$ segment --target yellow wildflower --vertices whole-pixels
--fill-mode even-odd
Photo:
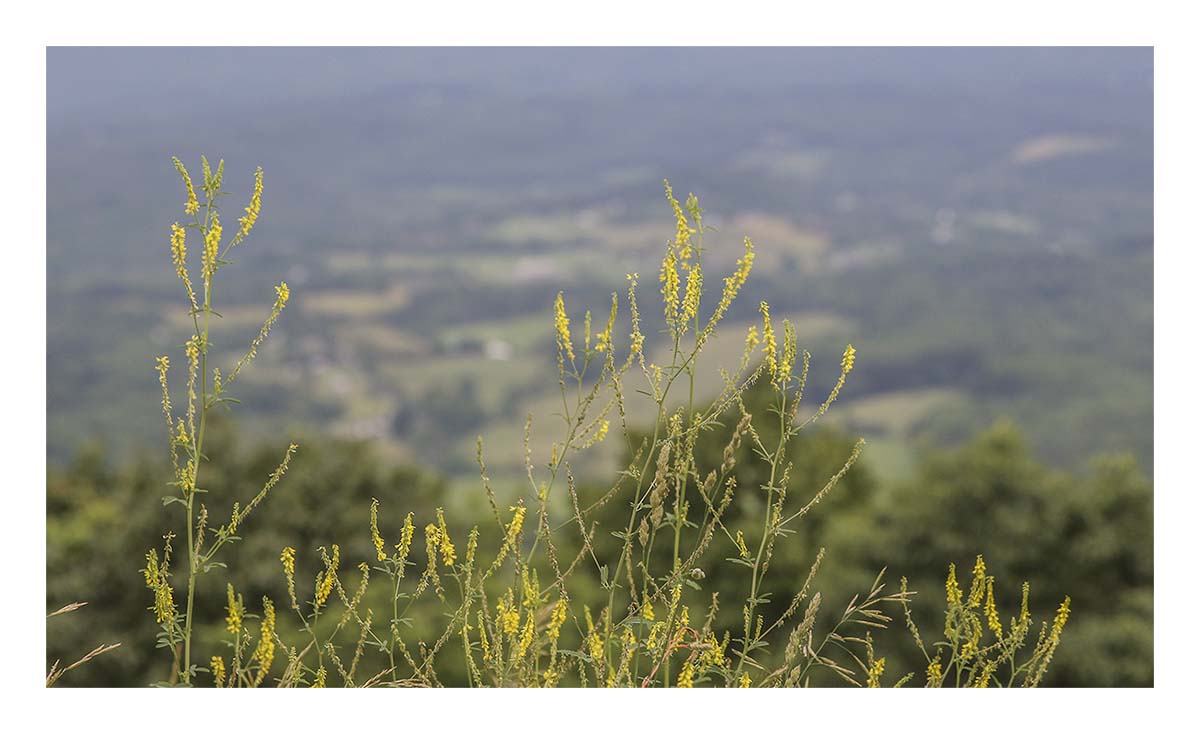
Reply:
[[[926,687],[932,687],[940,684],[942,676],[942,668],[939,654],[939,656],[930,661],[926,671],[927,679]]]
[[[885,666],[885,658],[879,658],[872,663],[867,672],[867,677],[866,686],[869,688],[878,688]]]
[[[690,659],[685,661],[680,671],[677,681],[677,687],[684,688],[693,688],[695,667]]]
[[[217,262],[222,234],[222,227],[218,213],[214,213],[210,224],[205,234],[204,252],[202,254],[202,275],[206,283],[211,279],[217,268]]]
[[[961,604],[962,600],[962,592],[958,584],[955,568],[955,564],[950,563],[948,575],[946,582],[947,602],[952,606]]]
[[[501,631],[507,634],[513,634],[518,630],[520,619],[520,614],[513,600],[513,594],[511,589],[508,589],[503,597],[498,601],[497,608],[497,621]]]
[[[668,180],[664,179],[664,185],[666,196],[672,207],[676,219],[677,231],[674,245],[677,249],[685,271],[690,267],[689,262],[691,254],[691,235],[697,231],[690,227],[686,217],[678,201],[674,196]]]
[[[739,681],[738,688],[751,688],[751,679],[748,673],[743,673]]]
[[[977,608],[983,600],[986,586],[986,568],[982,554],[978,555],[976,561],[972,574],[972,580],[967,600],[967,608]]]
[[[777,351],[777,343],[770,316],[769,304],[765,301],[760,301],[760,310],[763,317],[763,350],[768,368],[773,377],[778,376]]]
[[[550,640],[555,641],[559,638],[560,630],[566,619],[568,610],[568,605],[566,599],[560,598],[553,609],[547,630],[547,635]]]
[[[996,606],[994,598],[994,579],[989,577],[987,581],[985,608],[985,614],[988,626],[998,639],[1002,639],[1004,630]]]
[[[700,338],[700,342],[705,342],[714,330],[717,324],[732,304],[741,288],[747,281],[755,256],[751,240],[747,236],[744,240],[745,248],[745,254],[738,261],[733,273],[724,279],[724,287],[722,295]],[[755,333],[755,343],[757,343],[757,337]]]
[[[668,248],[660,269],[660,281],[663,285],[661,291],[664,301],[664,313],[668,324],[674,324],[678,315],[679,303],[679,292],[680,278],[677,268],[677,256],[673,249]]]
[[[145,578],[146,586],[154,592],[155,600],[153,609],[158,623],[163,623],[174,618],[175,614],[175,607],[173,599],[173,593],[169,582],[168,555],[164,553],[163,563],[159,565],[157,553],[153,548],[146,555],[147,564],[143,572]]]
[[[973,684],[973,688],[987,688],[991,680],[993,674],[998,666],[999,660],[991,660],[986,662]]]
[[[506,532],[505,548],[510,550],[514,547],[523,524],[523,519],[526,512],[525,506],[523,505],[513,506],[509,508],[514,514]],[[507,551],[502,550],[501,559],[505,555]]]
[[[225,663],[222,657],[216,656],[212,656],[210,663],[210,669],[212,673],[216,687],[221,689],[226,676],[226,672]]]
[[[530,647],[533,641],[535,630],[535,623],[532,615],[527,615],[525,624],[515,646],[516,656],[518,660],[524,658]]]
[[[443,508],[436,508],[436,514],[438,522],[439,540],[439,549],[445,566],[453,566],[456,560],[456,551],[451,539],[444,517]]]
[[[743,559],[748,560],[750,557],[750,553],[745,543],[743,532],[739,529],[736,534],[735,541],[739,554]]]
[[[1068,595],[1058,609],[1050,630],[1050,640],[1057,642],[1064,628],[1069,616],[1070,610],[1070,598]]]
[[[252,656],[252,660],[257,660],[259,667],[255,681],[255,685],[260,684],[268,674],[275,655],[275,624],[276,620],[274,606],[270,599],[263,596],[263,616],[260,628],[260,638],[256,649]]]
[[[699,657],[699,663],[703,666],[721,666],[725,664],[724,646],[716,638],[715,634],[710,631],[704,642],[705,646]]]
[[[315,592],[315,602],[318,607],[325,604],[332,592],[340,559],[340,547],[336,544],[332,544],[332,557],[330,558],[323,547],[320,550],[326,564],[326,569],[318,574]]]
[[[630,360],[636,355],[641,354],[644,341],[644,336],[640,330],[640,316],[637,305],[636,294],[636,289],[638,282],[638,273],[627,274],[627,279],[630,284],[628,294],[630,305],[632,331],[630,335]]]
[[[242,631],[244,618],[243,614],[244,608],[241,594],[235,595],[234,589],[231,583],[227,583],[227,603],[226,630],[232,634],[238,634]]]
[[[186,246],[186,230],[177,223],[173,223],[171,233],[170,244],[173,263],[176,267],[177,275],[184,285],[194,309],[197,305],[195,295],[186,264],[187,251]]]
[[[185,213],[190,214],[198,213],[199,205],[190,175],[183,164],[177,157],[173,157],[172,160],[184,183],[187,195],[187,200],[184,207]]]
[[[757,327],[752,324],[748,329],[745,343],[747,351],[751,350],[759,344],[759,339]]]
[[[575,358],[569,327],[570,321],[566,313],[561,290],[557,296],[554,304],[555,326],[560,356],[565,355],[567,361],[573,362]]]
[[[376,549],[377,556],[377,560],[381,562],[387,559],[387,555],[384,551],[384,547],[385,543],[378,530],[378,511],[379,503],[377,499],[373,498],[370,508],[370,529],[373,543]]]
[[[856,351],[852,344],[847,344],[841,362],[841,369],[843,373],[849,373],[854,367]]]
[[[295,549],[291,547],[284,547],[281,552],[280,559],[285,574],[289,595],[292,601],[293,607],[298,607],[298,604],[295,593],[294,577],[295,569]]]
[[[597,428],[594,433],[585,443],[580,446],[581,449],[586,449],[604,440],[610,428],[610,422],[607,420],[602,420],[597,424]]]
[[[325,688],[327,681],[327,672],[324,666],[322,665],[319,667],[312,685],[311,688]]]
[[[240,228],[235,244],[249,234],[257,219],[261,209],[261,199],[263,188],[263,172],[261,167],[256,169],[254,186],[250,202],[248,206],[245,210],[246,214],[239,219]]]
[[[490,645],[488,641],[486,626],[482,611],[478,613],[478,628],[479,630],[482,654],[485,661],[490,660]]]
[[[698,316],[703,280],[702,268],[698,265],[688,272],[680,320],[684,324],[689,323]]]
[[[415,528],[413,522],[414,515],[410,512],[406,517],[401,532],[401,537],[400,542],[396,544],[399,573],[400,577],[404,577],[405,563],[410,552]]]

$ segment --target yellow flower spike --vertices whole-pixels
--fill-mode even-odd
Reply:
[[[256,649],[252,656],[252,660],[256,660],[259,666],[254,685],[260,684],[267,677],[275,655],[275,625],[276,621],[274,605],[268,597],[263,596],[263,616],[260,628],[260,638]]]
[[[652,603],[648,600],[646,600],[642,608],[641,615],[646,621],[653,622],[656,618],[655,611]]]
[[[187,197],[184,207],[185,214],[196,214],[199,210],[199,205],[190,175],[182,162],[176,157],[171,157],[174,165],[182,179],[186,189]]]
[[[998,666],[998,660],[990,660],[985,665],[974,682],[972,687],[977,688],[987,688],[991,681],[992,676]]]
[[[169,545],[160,566],[157,553],[153,548],[146,554],[147,564],[143,572],[145,578],[146,586],[154,592],[155,600],[154,610],[157,622],[161,624],[174,618],[176,612],[173,598],[173,594],[169,581],[168,561]]]
[[[315,595],[315,602],[318,607],[325,604],[333,590],[338,567],[340,560],[340,547],[336,544],[332,544],[332,558],[328,557],[324,548],[320,549],[327,568],[318,574]]]
[[[998,640],[1002,639],[1004,630],[996,606],[994,598],[994,579],[990,577],[987,580],[986,590],[985,613],[989,629],[993,632]]]
[[[478,614],[478,626],[483,659],[486,661],[490,659],[490,644],[487,635],[487,630],[482,610]]]
[[[677,679],[677,687],[682,688],[692,688],[694,683],[694,665],[690,659],[684,662]]]
[[[596,334],[596,351],[601,354],[612,349],[612,332],[616,319],[618,308],[618,301],[617,294],[613,293],[609,318],[604,330]]]
[[[209,226],[205,234],[204,250],[202,254],[202,277],[206,283],[210,281],[218,266],[217,261],[220,253],[219,249],[222,236],[222,226],[220,222],[219,214],[214,212]]]
[[[962,591],[958,584],[956,573],[955,564],[951,563],[949,566],[949,570],[946,582],[947,602],[952,606],[960,605],[962,602]]]
[[[777,377],[779,371],[777,361],[777,343],[770,316],[769,304],[765,301],[761,301],[759,309],[763,317],[763,329],[762,336],[763,350],[768,369],[773,378]]]
[[[793,325],[786,318],[783,322],[784,330],[784,341],[781,359],[779,363],[778,373],[776,377],[776,383],[781,389],[787,387],[790,382],[797,354],[796,334]]]
[[[603,441],[607,435],[610,425],[609,420],[601,420],[597,425],[596,431],[591,437],[578,448],[583,450]]]
[[[760,341],[756,325],[752,325],[748,328],[745,343],[746,351],[751,351],[758,345]]]
[[[224,659],[218,656],[212,656],[210,663],[210,669],[214,679],[215,687],[222,688],[226,675],[226,671]]]
[[[478,544],[478,527],[473,527],[469,534],[468,539],[465,557],[465,566],[469,577],[474,565]]]
[[[291,547],[284,547],[281,552],[280,559],[285,575],[289,596],[292,602],[293,608],[298,608],[298,603],[295,592],[294,576],[295,572],[295,549]]]
[[[702,268],[698,265],[688,272],[680,320],[682,324],[687,324],[697,317],[699,309],[703,282]]]
[[[972,573],[972,580],[967,600],[967,607],[972,609],[977,607],[982,603],[986,586],[986,566],[982,555],[978,555]]]
[[[324,666],[320,665],[317,672],[311,688],[325,688],[327,683],[327,672]]]
[[[227,583],[226,630],[232,634],[238,634],[243,630],[244,608],[241,594],[235,595],[234,589],[231,583]]]
[[[646,641],[647,648],[651,650],[657,650],[660,645],[660,637],[665,628],[665,622],[656,622],[651,628]]]
[[[184,285],[194,310],[197,306],[197,302],[186,264],[187,253],[186,240],[186,229],[173,222],[171,230],[170,244],[172,261],[176,268],[177,276]]]
[[[381,562],[387,560],[387,555],[384,551],[385,542],[379,532],[378,525],[378,515],[379,501],[373,497],[370,507],[370,530],[373,544],[376,550],[377,560]]]
[[[516,645],[516,656],[518,660],[523,659],[531,646],[534,638],[535,626],[533,615],[527,615],[526,621]]]
[[[1017,622],[1018,626],[1023,625],[1029,621],[1030,617],[1029,608],[1028,604],[1029,600],[1030,587],[1028,582],[1024,582],[1022,588],[1022,599],[1019,618]]]
[[[497,563],[505,557],[515,546],[522,527],[526,509],[525,505],[517,505],[509,508],[514,514],[506,531],[506,539],[500,555],[496,562]]]
[[[560,360],[565,356],[566,362],[573,362],[575,358],[569,327],[570,321],[566,313],[562,291],[557,294],[554,306],[555,327],[560,356]]]
[[[843,354],[841,366],[841,371],[835,384],[827,398],[817,411],[822,415],[837,398],[845,384],[847,376],[853,368],[855,361],[855,350],[853,346],[848,344]]]
[[[748,560],[750,557],[750,553],[745,543],[744,536],[741,530],[738,530],[736,534],[735,541],[739,554],[743,559]]]
[[[743,673],[739,681],[738,688],[751,688],[751,679],[748,673]]]
[[[595,664],[601,662],[604,658],[605,647],[603,639],[598,630],[594,629],[589,635],[587,641],[589,654]]]
[[[511,587],[497,603],[497,622],[500,629],[503,633],[511,635],[516,633],[519,628],[520,620],[520,614],[516,605],[513,599],[513,592]]]
[[[1070,612],[1070,597],[1067,596],[1058,609],[1050,630],[1050,640],[1057,642],[1068,620]]]
[[[441,554],[444,566],[452,567],[456,560],[456,550],[451,540],[444,516],[442,508],[436,508],[436,515],[438,522],[439,544],[439,550]]]
[[[255,175],[255,182],[250,202],[245,210],[246,214],[238,220],[240,227],[238,235],[233,244],[237,244],[248,235],[255,224],[261,209],[261,200],[263,188],[263,168],[257,167]]]
[[[630,350],[630,359],[637,355],[641,354],[644,342],[644,336],[640,330],[640,317],[636,297],[636,290],[638,283],[638,273],[633,273],[626,276],[629,283],[628,297],[630,304],[631,319]]]
[[[679,307],[679,294],[680,278],[677,267],[678,260],[674,250],[669,248],[660,267],[660,275],[659,279],[662,284],[661,292],[663,296],[665,317],[668,324],[674,325],[677,319]]]
[[[929,662],[926,673],[927,678],[926,687],[932,687],[940,684],[942,673],[942,669],[940,655]]]
[[[553,609],[547,630],[547,635],[550,640],[557,641],[559,637],[561,627],[565,622],[567,617],[568,607],[566,599],[560,598]]]
[[[286,305],[290,297],[290,289],[286,282],[281,282],[275,287],[276,295],[276,301],[275,308],[278,310],[282,310]]]
[[[717,324],[725,314],[736,298],[740,290],[746,283],[755,258],[752,242],[747,236],[744,240],[745,252],[742,258],[738,260],[734,272],[724,279],[724,288],[720,299],[701,336],[701,342],[705,342],[712,334]]]
[[[664,185],[666,196],[671,205],[676,219],[677,231],[674,245],[678,252],[684,270],[690,269],[691,247],[691,235],[697,231],[690,227],[686,216],[678,201],[673,194],[672,188],[668,180],[664,179]]]
[[[885,668],[885,658],[879,658],[871,665],[867,672],[867,676],[866,687],[871,688],[876,688],[880,687],[880,681]]]
[[[404,576],[405,564],[411,549],[415,528],[413,521],[414,515],[410,512],[406,517],[401,532],[401,537],[400,542],[396,544],[399,574],[400,578]]]
[[[844,374],[848,374],[853,369],[855,361],[856,351],[852,344],[847,344],[847,345],[844,351],[841,363],[841,369]]]

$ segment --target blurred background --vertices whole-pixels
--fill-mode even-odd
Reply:
[[[858,349],[857,366],[826,424],[795,444],[795,492],[809,496],[841,465],[855,436],[867,437],[865,456],[780,561],[781,590],[806,572],[816,547],[829,548],[819,587],[836,608],[888,566],[891,580],[907,575],[934,634],[947,563],[966,571],[983,552],[1010,608],[1028,579],[1037,609],[1050,612],[1069,592],[1074,613],[1051,682],[1069,685],[1152,685],[1153,51],[1135,48],[741,49],[409,49],[53,48],[48,51],[47,122],[47,567],[48,610],[81,599],[91,606],[48,623],[48,662],[119,640],[123,647],[68,675],[63,684],[143,684],[163,677],[138,565],[171,521],[158,499],[168,478],[153,357],[177,349],[191,331],[166,244],[183,202],[172,154],[198,173],[200,154],[226,162],[227,220],[249,195],[255,165],[265,168],[264,211],[252,237],[221,276],[217,354],[232,357],[256,333],[280,278],[291,284],[293,301],[238,390],[242,403],[211,441],[226,459],[211,481],[239,498],[255,491],[290,439],[303,444],[284,491],[263,509],[264,532],[234,550],[231,575],[249,599],[277,586],[277,548],[296,539],[366,550],[365,512],[372,496],[398,514],[443,503],[464,518],[483,514],[474,446],[482,434],[496,488],[515,492],[523,473],[522,425],[534,414],[534,446],[548,447],[558,390],[550,306],[561,289],[571,310],[603,312],[630,272],[642,273],[644,310],[652,315],[658,264],[675,227],[661,182],[698,195],[710,225],[704,262],[728,271],[749,235],[759,254],[747,289],[714,349],[717,364],[735,365],[760,298],[797,325],[801,346],[813,352],[812,390],[828,389],[847,341]],[[599,492],[621,462],[618,442],[607,442],[578,473]]]

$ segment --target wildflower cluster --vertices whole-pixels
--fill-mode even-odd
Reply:
[[[945,619],[944,640],[934,644],[933,655],[926,646],[911,616],[905,593],[904,610],[909,630],[927,662],[925,686],[942,687],[948,684],[963,687],[1022,686],[1033,687],[1040,683],[1057,648],[1069,614],[1070,597],[1065,598],[1054,620],[1049,624],[1043,623],[1036,644],[1023,660],[1019,658],[1033,625],[1029,609],[1029,584],[1023,584],[1020,609],[1006,628],[1002,622],[995,598],[995,577],[988,575],[984,559],[982,555],[976,558],[969,587],[965,594],[959,584],[954,564],[950,564],[945,586],[947,609]],[[907,580],[901,579],[901,589],[906,590]]]
[[[285,545],[278,554],[290,613],[264,595],[257,618],[227,583],[224,649],[203,656],[207,669],[192,663],[196,576],[224,567],[214,554],[238,538],[252,513],[284,478],[297,447],[291,444],[256,496],[233,504],[226,523],[213,529],[199,494],[222,500],[221,487],[206,487],[205,425],[209,410],[231,400],[226,393],[260,346],[292,296],[283,282],[258,335],[224,377],[208,368],[213,281],[232,247],[249,236],[261,213],[262,170],[256,171],[253,192],[232,239],[226,244],[215,202],[222,193],[223,162],[214,170],[203,160],[202,203],[185,168],[177,159],[191,222],[171,229],[171,256],[196,328],[184,347],[188,373],[185,414],[174,416],[165,355],[156,363],[177,489],[166,501],[182,508],[187,530],[187,603],[180,612],[169,570],[170,534],[162,553],[149,551],[143,573],[164,647],[175,655],[171,681],[187,685],[210,681],[218,687],[439,686],[454,682],[484,686],[793,687],[834,679],[869,687],[906,684],[914,674],[897,676],[866,633],[890,625],[889,608],[899,607],[926,660],[926,684],[992,685],[1015,681],[1037,686],[1059,643],[1069,614],[1069,599],[1042,631],[1025,661],[1016,660],[1031,626],[1027,586],[1021,612],[1005,626],[996,605],[995,582],[979,557],[965,595],[952,569],[947,581],[946,639],[927,650],[909,613],[906,582],[890,593],[881,574],[828,625],[818,623],[823,597],[812,588],[825,554],[818,551],[803,582],[786,604],[773,604],[765,587],[777,543],[832,491],[861,454],[861,439],[826,484],[797,502],[786,448],[832,405],[855,365],[855,347],[846,345],[835,387],[818,407],[799,417],[810,359],[788,319],[776,324],[766,301],[758,305],[762,321],[748,329],[740,365],[722,376],[716,398],[696,403],[699,356],[748,283],[756,255],[749,238],[715,305],[704,306],[704,214],[694,194],[681,204],[664,181],[675,229],[662,260],[658,277],[666,326],[662,343],[650,344],[637,303],[638,276],[628,275],[629,339],[618,335],[621,297],[614,293],[594,326],[590,309],[573,318],[561,291],[551,305],[562,405],[550,450],[535,460],[531,415],[525,429],[525,474],[516,498],[502,504],[488,481],[481,438],[476,458],[492,517],[481,527],[452,526],[443,507],[394,515],[376,498],[362,514],[362,545],[327,542],[315,551]],[[629,454],[613,485],[597,490],[577,487],[571,462],[615,434]],[[737,591],[704,594],[707,570],[722,562],[744,575]],[[195,290],[188,274],[186,238],[190,227],[202,243],[200,289]],[[629,404],[640,396],[648,401],[653,420],[644,436],[630,427]],[[701,437],[719,430],[728,436],[718,464],[701,455]],[[770,410],[752,414],[745,394],[759,382],[771,391]],[[744,445],[758,462],[756,486],[738,486]],[[731,506],[761,513],[731,529]],[[602,508],[623,513],[617,527],[602,527]],[[585,600],[579,589],[600,590]],[[462,680],[446,680],[452,666]]]

